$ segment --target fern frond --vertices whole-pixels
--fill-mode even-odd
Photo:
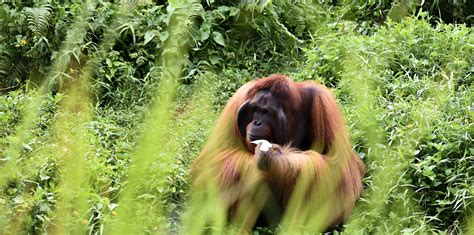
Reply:
[[[4,50],[3,53],[0,53],[0,61],[3,61],[0,64],[0,94],[4,92],[12,89],[20,85],[21,81],[25,79],[27,69],[25,64],[20,57],[13,52],[9,50]]]
[[[395,0],[393,3],[387,16],[391,19],[396,22],[399,22],[403,20],[403,18],[411,14],[415,11],[416,7],[421,4],[419,0]]]
[[[121,0],[120,3],[123,7],[131,8],[131,9],[135,8],[138,2],[137,0]]]
[[[48,28],[50,24],[50,15],[52,10],[52,6],[49,4],[45,4],[41,6],[36,8],[31,8],[29,7],[25,8],[25,12],[27,17],[28,25],[28,27],[35,35],[40,36],[45,36],[48,30]]]

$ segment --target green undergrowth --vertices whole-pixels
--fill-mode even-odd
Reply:
[[[0,26],[5,25],[9,33],[0,35],[9,43],[0,43],[4,50],[0,64],[3,93],[0,100],[0,170],[2,183],[0,193],[0,231],[7,233],[60,233],[65,230],[101,234],[105,232],[176,233],[204,231],[209,226],[203,218],[190,218],[196,221],[182,221],[186,211],[191,211],[189,169],[193,159],[198,155],[223,107],[236,90],[247,81],[274,73],[289,74],[295,81],[316,80],[330,88],[336,96],[345,118],[355,149],[366,164],[365,191],[344,229],[348,233],[469,233],[473,228],[474,177],[473,112],[474,34],[469,26],[440,23],[419,9],[433,8],[433,4],[415,8],[410,17],[402,17],[399,23],[386,18],[392,8],[391,1],[344,4],[328,1],[323,4],[253,1],[245,4],[209,3],[176,5],[143,3],[114,4],[103,1],[93,1],[95,11],[86,11],[77,4],[62,5],[53,0],[24,6],[12,4],[3,5]],[[464,18],[468,11],[458,11],[455,21]],[[201,224],[204,228],[188,228],[187,224]],[[86,19],[79,24],[73,24],[80,16]],[[72,42],[62,46],[64,37]]]
[[[365,161],[367,169],[365,181],[367,188],[349,225],[349,229],[377,232],[400,231],[412,233],[421,232],[449,231],[458,233],[464,230],[473,208],[473,182],[474,165],[472,135],[472,87],[474,67],[474,36],[471,28],[441,24],[434,27],[424,20],[408,19],[400,24],[388,23],[369,36],[356,34],[356,25],[350,22],[341,22],[335,26],[338,30],[330,34],[316,35],[306,51],[306,59],[298,73],[292,74],[297,80],[314,79],[332,88],[342,106],[356,150]]]

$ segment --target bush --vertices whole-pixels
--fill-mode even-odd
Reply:
[[[424,20],[410,19],[400,24],[389,24],[379,29],[371,36],[354,35],[351,31],[338,31],[331,35],[317,36],[307,54],[308,59],[300,76],[311,76],[334,88],[345,110],[349,123],[356,123],[351,128],[357,149],[364,158],[368,167],[369,175],[380,166],[367,139],[370,131],[353,106],[358,106],[351,91],[359,89],[366,89],[362,84],[351,81],[353,76],[361,76],[362,81],[375,84],[373,88],[376,99],[371,113],[382,131],[383,136],[378,138],[387,146],[387,158],[391,151],[403,151],[399,163],[403,165],[400,175],[392,177],[398,178],[384,200],[388,208],[380,214],[371,215],[360,213],[368,223],[372,215],[374,224],[385,223],[379,221],[380,216],[391,219],[386,226],[414,231],[421,221],[434,221],[429,223],[430,229],[449,231],[459,231],[469,215],[469,209],[473,202],[472,187],[473,177],[472,138],[470,131],[473,127],[470,111],[470,93],[472,82],[474,51],[472,44],[472,29],[461,26],[438,25],[434,28]],[[370,176],[366,183],[369,188],[373,187]],[[376,227],[369,223],[366,228],[370,231]],[[403,152],[407,146],[411,146],[409,152]],[[418,218],[410,213],[420,213]],[[370,206],[371,201],[363,201]],[[413,197],[406,197],[407,192]],[[402,216],[400,211],[407,211]],[[347,65],[353,63],[353,67]]]

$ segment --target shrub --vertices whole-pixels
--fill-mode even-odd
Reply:
[[[367,139],[370,131],[353,106],[358,106],[351,91],[368,89],[363,84],[351,82],[352,76],[362,76],[360,80],[375,84],[373,92],[376,98],[371,114],[384,135],[379,139],[387,146],[386,157],[392,157],[391,151],[402,151],[397,164],[402,164],[400,175],[393,175],[397,180],[384,200],[387,207],[386,211],[373,215],[360,212],[367,224],[372,215],[374,224],[385,224],[379,221],[379,216],[392,219],[385,226],[415,231],[422,221],[432,221],[427,228],[448,231],[459,231],[469,215],[469,207],[473,204],[472,185],[473,177],[472,138],[469,130],[473,127],[470,111],[469,97],[472,84],[474,49],[472,45],[472,29],[461,26],[438,25],[434,28],[424,20],[410,19],[400,24],[389,24],[379,29],[371,36],[354,35],[351,31],[342,32],[316,37],[307,54],[308,59],[301,76],[311,76],[334,88],[346,112],[349,123],[355,123],[351,128],[357,149],[365,159],[369,173],[381,167]],[[373,187],[370,176],[366,181],[368,189]],[[378,227],[368,223],[367,227],[369,231]],[[373,201],[363,201],[370,206]],[[354,62],[354,68],[347,65]]]

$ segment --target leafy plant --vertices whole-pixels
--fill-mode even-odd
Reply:
[[[438,21],[439,11],[444,22],[471,22],[469,1],[270,1],[207,1],[190,5],[180,2],[125,1],[119,4],[101,0],[84,2],[42,1],[13,1],[0,5],[0,88],[2,93],[0,101],[0,231],[13,233],[84,232],[100,234],[104,231],[132,231],[149,233],[217,231],[236,232],[223,221],[216,198],[200,198],[190,192],[188,167],[199,152],[220,111],[235,91],[249,80],[275,73],[286,73],[296,80],[317,80],[333,90],[345,115],[356,150],[366,163],[366,193],[358,203],[356,211],[344,228],[349,233],[457,233],[468,232],[473,202],[472,90],[474,50],[473,30],[465,25],[449,25]],[[262,227],[254,233],[274,232]]]
[[[52,6],[49,4],[44,4],[39,7],[35,8],[31,8],[29,7],[25,8],[25,12],[27,17],[28,27],[34,34],[34,36],[40,37],[44,37],[46,34],[50,25],[50,17],[52,9]]]

